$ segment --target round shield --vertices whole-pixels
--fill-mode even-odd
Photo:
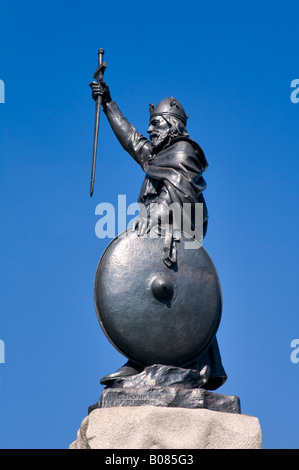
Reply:
[[[155,364],[182,366],[189,363],[208,347],[215,335],[221,318],[222,301],[220,284],[216,270],[206,251],[182,232],[180,240],[176,241],[177,258],[175,263],[170,269],[162,260],[163,238],[138,237],[136,233],[128,230],[112,240],[103,254],[98,265],[95,278],[94,291],[95,306],[99,322],[104,333],[116,349],[128,358],[144,366]]]

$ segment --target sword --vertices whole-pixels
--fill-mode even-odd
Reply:
[[[92,197],[94,188],[95,173],[97,153],[98,139],[99,126],[101,106],[102,102],[102,97],[99,95],[97,98],[95,105],[95,112],[94,133],[93,150],[92,165],[90,187],[90,197]],[[107,62],[103,62],[104,49],[98,49],[98,67],[95,72],[93,78],[100,84],[103,80],[104,72],[107,66]]]

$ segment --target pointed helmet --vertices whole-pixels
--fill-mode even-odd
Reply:
[[[185,113],[184,109],[177,99],[173,97],[168,97],[159,102],[155,107],[151,102],[149,106],[150,115],[150,119],[156,115],[161,115],[166,117],[169,116],[173,116],[181,120],[184,124],[186,126],[187,119],[189,115]]]

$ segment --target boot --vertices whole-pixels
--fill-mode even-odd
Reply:
[[[111,386],[115,380],[138,374],[138,373],[142,372],[143,368],[143,367],[130,360],[128,360],[123,366],[114,373],[105,376],[100,380],[100,384],[102,385]]]

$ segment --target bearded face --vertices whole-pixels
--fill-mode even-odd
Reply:
[[[169,124],[163,116],[156,115],[151,119],[149,127],[147,131],[150,137],[151,142],[155,150],[156,149],[157,149],[163,146],[163,145],[168,139],[170,135],[170,126]]]
[[[179,119],[173,116],[167,116],[167,120],[163,115],[154,115],[150,121],[150,125],[147,131],[149,134],[155,152],[160,151],[166,143],[170,141],[170,140],[179,136],[183,136],[190,137],[187,131],[184,123]]]

